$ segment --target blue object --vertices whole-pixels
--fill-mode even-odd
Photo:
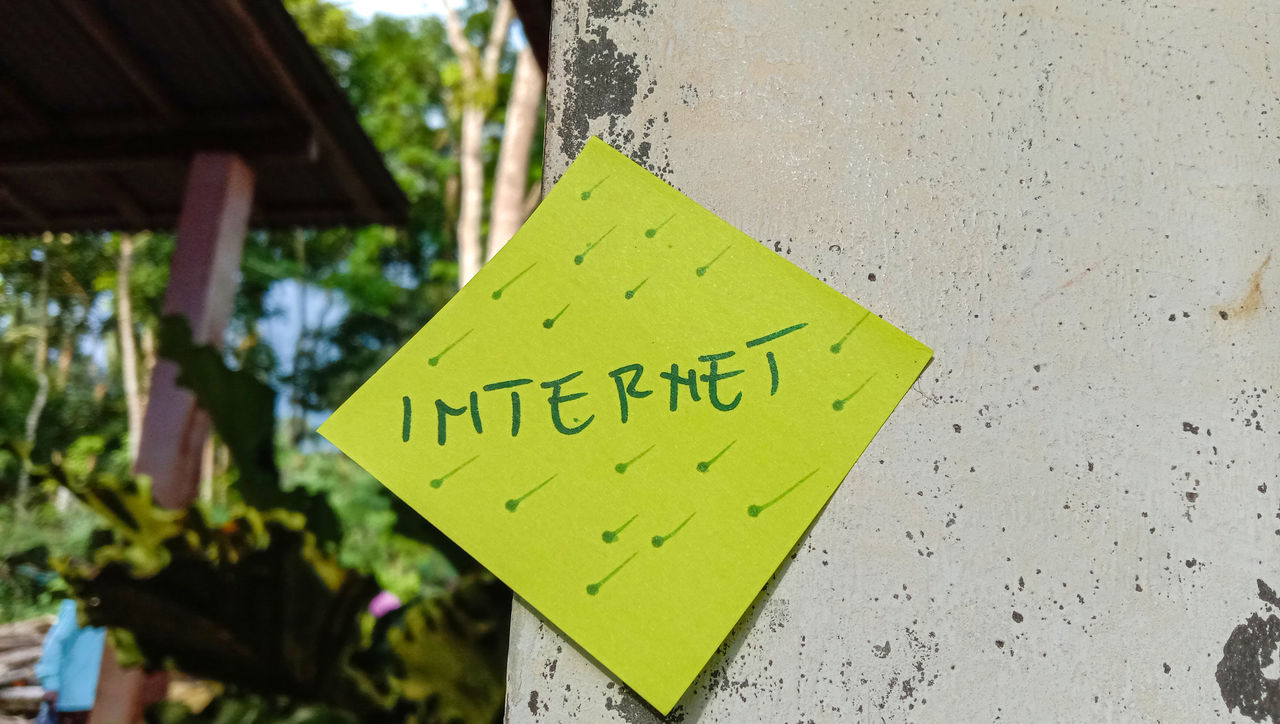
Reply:
[[[102,627],[79,627],[75,600],[66,599],[61,604],[57,619],[46,635],[41,656],[35,667],[35,673],[43,689],[58,692],[56,707],[59,712],[78,712],[92,709],[95,699],[106,632]]]
[[[34,724],[57,724],[57,717],[53,709],[48,702],[41,702]]]

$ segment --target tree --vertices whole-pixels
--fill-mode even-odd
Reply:
[[[460,113],[459,161],[461,168],[461,200],[458,218],[457,236],[460,286],[470,280],[481,267],[483,256],[481,233],[485,186],[482,151],[484,126],[497,100],[497,75],[514,11],[511,0],[498,0],[483,47],[475,47],[465,34],[457,11],[446,2],[445,7],[449,43],[455,53],[460,69],[460,80],[454,94]]]
[[[530,47],[526,46],[519,54],[516,62],[509,102],[507,106],[504,133],[495,176],[490,228],[486,258],[491,259],[514,234],[531,212],[541,196],[539,183],[529,181],[530,157],[539,123],[539,110],[544,90],[543,75]]]
[[[116,276],[117,333],[120,350],[121,368],[128,420],[128,448],[131,461],[136,458],[141,433],[145,404],[140,393],[137,361],[137,346],[135,341],[130,280],[133,252],[133,237],[127,233],[119,236],[119,249]]]

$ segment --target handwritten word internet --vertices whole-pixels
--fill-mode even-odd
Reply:
[[[732,411],[741,403],[743,393],[740,389],[730,397],[722,385],[725,381],[744,373],[745,369],[736,368],[735,350],[698,356],[698,361],[707,365],[702,374],[690,367],[684,373],[678,363],[671,363],[670,368],[658,372],[657,377],[667,381],[669,410],[675,413],[684,395],[692,402],[702,402],[699,381],[705,390],[706,401],[715,409],[724,412]],[[467,416],[476,434],[484,433],[484,421],[481,415],[481,392],[510,391],[510,436],[519,436],[522,419],[522,389],[527,392],[535,382],[530,377],[492,382],[469,392],[466,403],[456,407],[440,397],[434,401],[438,446],[447,444],[450,419]],[[574,416],[570,425],[565,422],[564,406],[589,396],[587,392],[570,390],[584,371],[579,370],[555,379],[539,382],[538,387],[550,391],[547,399],[551,423],[560,434],[569,435],[581,433],[597,419],[594,412],[583,420]],[[641,363],[631,363],[606,372],[616,388],[619,419],[624,425],[632,417],[631,402],[654,394],[654,389],[642,389],[641,385],[653,376],[646,377],[646,369]],[[802,322],[745,342],[745,348],[752,349],[804,328],[808,323]],[[766,350],[765,358],[770,374],[770,396],[777,394],[780,381],[777,360],[772,350]],[[409,396],[403,396],[402,441],[409,442],[412,426],[412,402]],[[579,416],[584,408],[585,401],[578,404]]]

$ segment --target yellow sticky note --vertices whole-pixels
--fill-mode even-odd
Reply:
[[[931,357],[929,349],[711,214],[594,137],[527,223],[457,296],[325,422],[320,432],[499,577],[551,622],[660,711],[671,709],[807,528]]]

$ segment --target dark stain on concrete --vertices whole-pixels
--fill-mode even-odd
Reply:
[[[536,689],[530,692],[528,704],[531,714],[536,717],[539,713],[538,708],[538,701],[539,693]]]
[[[940,675],[934,668],[940,649],[935,632],[921,633],[907,627],[895,653],[890,656],[890,644],[887,640],[883,647],[873,645],[873,654],[879,658],[886,658],[889,663],[887,686],[882,696],[872,702],[877,708],[890,714],[889,720],[912,720],[914,716],[908,713],[928,702],[927,691],[934,686]]]
[[[630,15],[646,16],[652,14],[645,0],[592,0],[588,3],[590,18],[620,18]]]
[[[1266,720],[1280,724],[1280,679],[1269,678],[1263,671],[1275,663],[1280,643],[1280,617],[1271,614],[1264,618],[1256,613],[1234,629],[1223,648],[1223,656],[1218,664],[1215,676],[1223,699],[1230,711],[1237,710],[1257,723]],[[1272,606],[1280,605],[1274,590],[1258,579],[1259,598]]]
[[[1200,427],[1189,422],[1182,422],[1182,428],[1184,432],[1189,432],[1193,434],[1199,434]]]
[[[630,113],[637,94],[640,74],[636,54],[621,53],[603,25],[586,30],[584,37],[579,38],[565,62],[565,74],[574,81],[567,84],[559,127],[561,151],[568,158],[575,158],[590,135],[590,121],[610,115],[610,132],[615,131],[619,117],[624,117]],[[635,159],[642,163],[647,159]]]
[[[1265,602],[1280,609],[1280,601],[1275,590],[1273,589],[1261,579],[1257,579],[1258,593],[1258,597]]]
[[[645,701],[624,685],[618,687],[619,697],[615,700],[614,696],[607,696],[605,700],[605,710],[617,713],[627,724],[649,724],[655,722],[669,722],[676,724],[684,721],[686,717],[681,707],[677,706],[671,713],[664,717],[657,710],[650,706]]]

